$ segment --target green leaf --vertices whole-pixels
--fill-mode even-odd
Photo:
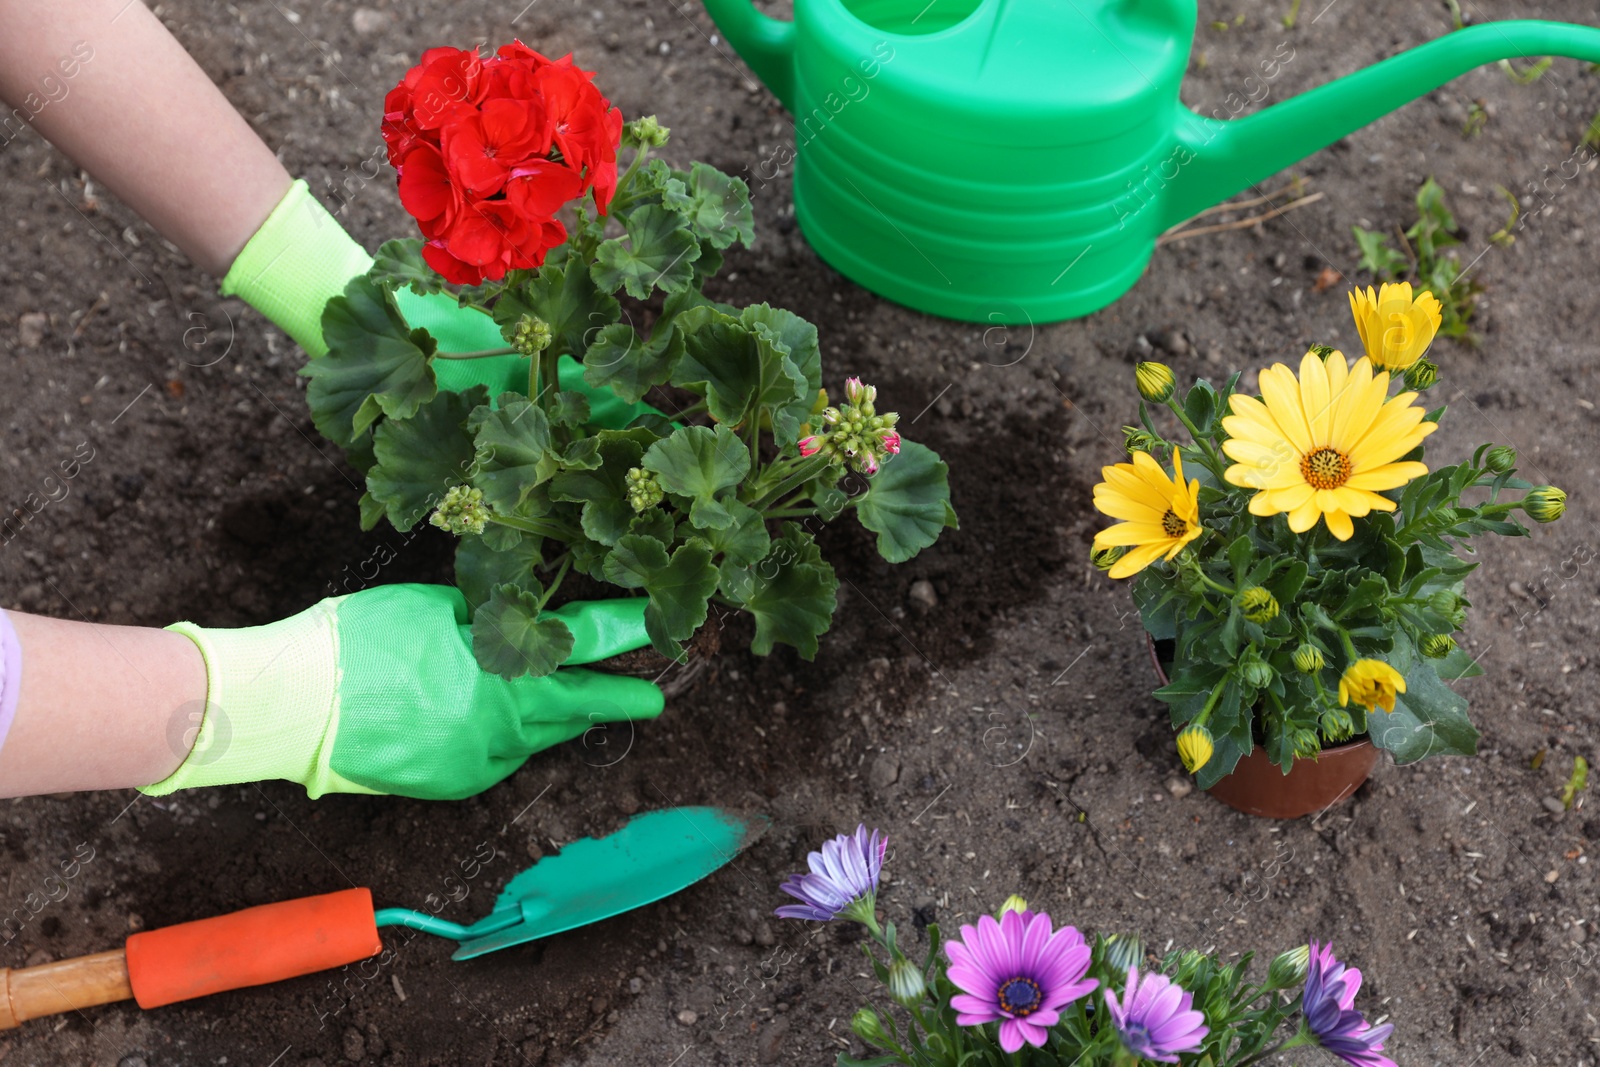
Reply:
[[[722,566],[721,587],[724,594],[751,613],[757,625],[751,648],[757,655],[768,655],[778,641],[797,647],[803,659],[814,659],[818,646],[817,637],[828,630],[837,604],[837,581],[833,568],[825,561],[810,534],[794,523],[786,523],[782,537],[773,542],[767,557],[753,567],[741,567],[731,561]]]
[[[578,258],[562,266],[547,265],[529,274],[527,283],[509,288],[496,303],[493,314],[508,341],[522,315],[533,315],[548,324],[552,333],[552,347],[556,353],[581,357],[591,341],[600,331],[618,321],[621,306],[615,298],[597,288],[586,264]]]
[[[541,618],[538,594],[508,583],[495,588],[488,601],[476,611],[471,628],[474,656],[484,670],[510,680],[522,676],[543,677],[555,671],[571,653],[574,642],[573,634],[559,618]]]
[[[1227,557],[1232,570],[1235,583],[1241,582],[1250,564],[1253,554],[1253,548],[1249,534],[1244,534],[1235,539],[1228,547]]]
[[[734,426],[741,425],[753,410],[764,407],[774,411],[774,432],[781,447],[792,444],[800,423],[792,414],[797,402],[805,402],[808,381],[792,358],[775,342],[776,334],[762,322],[751,326],[711,308],[696,308],[683,312],[676,320],[685,338],[685,352],[672,376],[672,385],[703,389],[711,415],[718,421]],[[780,420],[778,413],[792,413]]]
[[[385,514],[384,505],[375,499],[370,492],[364,492],[359,500],[360,520],[360,528],[364,531],[369,531],[375,528],[379,520],[383,518]]]
[[[775,309],[765,304],[746,307],[740,314],[740,321],[749,327],[764,326],[770,341],[786,354],[805,380],[806,386],[802,394],[785,407],[784,416],[793,422],[796,435],[800,424],[808,421],[821,386],[821,360],[816,327],[801,317],[783,309]],[[793,443],[792,439],[778,441],[781,448]]]
[[[629,404],[638,403],[652,387],[666,383],[684,352],[683,336],[674,324],[667,322],[664,327],[659,323],[649,340],[644,339],[629,324],[617,323],[601,331],[583,357],[585,383],[596,389],[609,388]]]
[[[474,442],[465,424],[472,411],[487,401],[487,389],[476,385],[463,393],[440,393],[408,419],[391,418],[378,426],[374,434],[374,453],[378,462],[367,474],[367,490],[376,501],[383,504],[392,525],[405,532],[434,509],[450,487],[462,484],[474,458]]]
[[[373,258],[373,265],[366,276],[393,292],[407,286],[418,295],[442,292],[446,286],[443,280],[426,262],[420,253],[424,243],[419,238],[389,240],[383,243]]]
[[[1458,680],[1482,676],[1484,672],[1477,659],[1464,649],[1456,647],[1446,656],[1433,662],[1432,666],[1442,680]]]
[[[1184,400],[1185,413],[1189,418],[1203,433],[1208,431],[1213,418],[1217,411],[1218,402],[1217,392],[1202,378],[1190,389]]]
[[[592,271],[595,282],[608,294],[622,287],[636,299],[647,299],[654,287],[671,294],[689,289],[693,274],[693,264],[700,254],[700,245],[694,233],[683,224],[683,217],[665,207],[648,205],[633,212],[626,222],[627,237],[607,240],[598,247]]]
[[[581,428],[587,424],[591,415],[591,406],[588,398],[580,392],[563,390],[556,393],[553,398],[551,418],[553,424]]]
[[[1418,657],[1405,672],[1407,691],[1397,696],[1393,713],[1386,714],[1380,710],[1368,716],[1368,732],[1374,744],[1391,752],[1397,764],[1404,764],[1440,754],[1471,755],[1476,753],[1479,733],[1467,717],[1467,701],[1443,683],[1430,662]]]
[[[903,439],[901,452],[888,460],[871,480],[869,490],[858,499],[857,516],[863,526],[878,534],[877,545],[880,555],[891,563],[905,562],[936,541],[944,528],[960,528],[949,499],[948,467],[930,448]]]
[[[550,426],[543,410],[519,394],[507,393],[499,398],[497,408],[481,407],[468,416],[468,429],[474,434],[475,450],[472,484],[483,491],[485,500],[497,511],[507,514],[517,508],[534,486],[549,478],[555,472],[555,458],[552,454]]]
[[[651,445],[644,455],[642,466],[658,475],[661,487],[667,492],[691,500],[690,521],[698,528],[724,529],[734,524],[736,518],[724,499],[730,490],[741,482],[750,469],[749,449],[726,425],[715,428],[700,426],[682,428]]]
[[[495,588],[506,584],[537,593],[540,584],[534,574],[534,568],[542,562],[538,537],[522,537],[512,548],[503,550],[493,547],[482,537],[470,535],[461,537],[455,554],[454,569],[456,583],[473,611],[489,600]]]
[[[626,588],[643,588],[650,598],[645,613],[646,630],[657,650],[674,658],[683,655],[679,643],[690,638],[707,619],[710,595],[717,589],[719,573],[711,561],[711,549],[701,540],[691,539],[668,556],[666,547],[654,538],[637,534],[629,534],[620,539],[605,564],[605,574],[608,581]]]
[[[410,330],[390,292],[364,275],[350,280],[343,294],[330,299],[322,313],[322,331],[329,348],[328,354],[311,359],[300,372],[311,379],[306,393],[315,426],[328,438],[347,450],[381,415],[406,419],[437,394],[437,382],[429,362],[437,346],[426,330]]]
[[[728,248],[736,239],[748,246],[754,241],[752,210],[748,186],[742,179],[731,177],[703,162],[694,162],[688,175],[677,174],[687,188],[688,202],[680,208],[687,216],[694,233],[718,250]]]
[[[635,513],[627,499],[626,475],[628,470],[641,465],[646,445],[655,438],[646,430],[603,430],[594,438],[597,465],[590,469],[567,470],[555,475],[550,484],[550,494],[553,500],[583,502],[581,525],[588,537],[607,546],[615,545],[628,530]]]
[[[1387,237],[1380,232],[1366,230],[1359,226],[1352,226],[1352,231],[1361,252],[1361,267],[1380,279],[1389,279],[1406,270],[1409,264],[1404,255],[1389,246]]]
[[[737,564],[749,566],[764,558],[770,548],[771,540],[761,513],[733,498],[725,503],[734,522],[723,529],[705,529],[700,532],[716,553],[721,553]]]

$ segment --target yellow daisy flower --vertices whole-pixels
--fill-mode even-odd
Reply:
[[[1381,709],[1386,713],[1393,713],[1397,694],[1406,692],[1405,677],[1387,663],[1373,659],[1359,659],[1346,669],[1339,682],[1339,701],[1342,708],[1353,700],[1371,712]]]
[[[1415,364],[1430,345],[1442,321],[1441,305],[1432,293],[1425,290],[1414,295],[1410,283],[1383,283],[1375,296],[1372,288],[1353,290],[1349,295],[1353,317],[1366,352],[1376,369],[1400,372]]]
[[[1200,534],[1197,478],[1185,484],[1180,457],[1174,450],[1174,474],[1170,479],[1162,468],[1147,452],[1134,453],[1131,463],[1121,463],[1102,468],[1103,481],[1094,488],[1094,505],[1104,514],[1123,521],[1097,533],[1092,546],[1095,551],[1112,547],[1131,547],[1108,569],[1110,578],[1130,577],[1161,557],[1171,560],[1182,548]]]
[[[1193,774],[1208,763],[1214,752],[1213,739],[1208,729],[1203,725],[1190,725],[1178,734],[1175,744],[1187,772]]]
[[[1410,404],[1418,394],[1406,391],[1388,399],[1389,374],[1375,372],[1365,357],[1348,369],[1342,353],[1334,351],[1324,360],[1311,351],[1303,357],[1298,378],[1287,366],[1277,363],[1260,374],[1261,398],[1236,393],[1229,401],[1232,414],[1221,420],[1228,437],[1221,449],[1234,463],[1224,474],[1230,484],[1259,491],[1250,499],[1249,512],[1262,517],[1287,512],[1290,529],[1299,534],[1311,529],[1321,517],[1336,538],[1347,541],[1353,534],[1352,517],[1362,517],[1374,510],[1393,511],[1396,503],[1378,495],[1428,473],[1427,465],[1417,461],[1397,462],[1438,427],[1423,420],[1423,410]]]

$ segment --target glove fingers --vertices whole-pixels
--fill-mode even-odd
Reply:
[[[438,342],[439,350],[451,353],[468,352],[503,347],[506,343],[497,323],[488,315],[472,309],[462,309],[454,296],[444,293],[418,294],[405,287],[396,292],[396,300],[409,326],[427,329]],[[487,360],[441,361],[445,363],[480,364]],[[436,370],[443,372],[444,368],[436,364]]]
[[[520,680],[512,683],[522,721],[528,728],[553,723],[587,724],[657,718],[664,709],[664,696],[658,685],[642,679],[580,669],[563,669],[543,678]]]
[[[647,646],[651,643],[644,624],[644,613],[648,600],[644,597],[625,597],[599,601],[580,601],[569,603],[544,615],[562,620],[574,636],[573,650],[565,662],[570,665],[590,663]]]

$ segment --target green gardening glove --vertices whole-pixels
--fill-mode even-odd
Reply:
[[[347,282],[371,269],[372,259],[310,193],[304,180],[296,181],[234,261],[221,286],[221,294],[239,296],[291,336],[312,357],[327,353],[321,330],[321,315],[326,302],[343,292]],[[481,311],[460,307],[453,295],[442,293],[419,295],[405,287],[395,295],[410,326],[426,328],[436,339],[440,352],[457,353],[503,347],[506,343],[496,322]],[[529,364],[526,358],[514,354],[474,360],[436,360],[433,365],[440,388],[458,392],[478,383],[488,386],[491,398],[508,391],[527,393]],[[561,389],[582,392],[591,403],[591,422],[605,428],[623,428],[639,415],[655,411],[646,404],[627,404],[609,390],[592,390],[582,379],[582,364],[564,355],[557,372]]]
[[[300,614],[270,625],[237,629],[204,629],[184,621],[168,628],[192,638],[204,657],[208,679],[207,705],[193,748],[176,773],[142,791],[160,796],[185,788],[281,779],[302,783],[313,798],[332,792],[400,795],[430,800],[459,799],[479,793],[512,774],[533,753],[570,739],[604,723],[654,718],[663,710],[663,693],[650,681],[566,667],[540,678],[505,679],[481,670],[474,657],[466,602],[458,590],[440,586],[399,584],[327,599]],[[589,663],[649,644],[643,621],[644,597],[567,605],[548,614],[565,622],[575,639],[567,664]]]

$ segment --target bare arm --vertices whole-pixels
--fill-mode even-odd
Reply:
[[[177,769],[192,747],[207,693],[207,671],[198,647],[184,635],[157,629],[71,622],[9,611],[8,615],[22,649],[21,689],[13,725],[0,750],[0,798],[80,790],[136,787],[160,781]]]
[[[221,276],[292,183],[289,174],[158,19],[138,0],[0,0],[0,97],[8,104],[6,136],[15,135],[28,115],[36,129],[209,272]]]

